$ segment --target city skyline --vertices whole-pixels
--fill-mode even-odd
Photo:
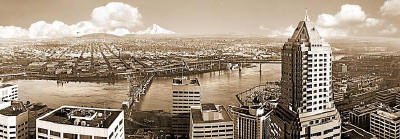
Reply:
[[[182,1],[176,0],[167,2],[154,0],[150,1],[133,0],[111,1],[106,0],[96,1],[50,1],[46,0],[34,1],[7,1],[2,1],[0,17],[7,20],[0,21],[0,38],[54,38],[76,36],[93,33],[106,33],[118,35],[133,34],[146,34],[148,29],[162,30],[151,34],[165,33],[165,29],[183,35],[237,34],[246,35],[258,35],[270,37],[288,37],[296,25],[292,23],[299,21],[307,8],[311,18],[319,28],[322,37],[329,38],[354,36],[365,37],[399,37],[398,30],[400,11],[398,7],[400,0],[374,1],[325,1],[327,4],[321,4],[315,0],[292,2],[294,1],[256,1],[248,3],[244,1],[227,1],[223,0],[211,1]]]

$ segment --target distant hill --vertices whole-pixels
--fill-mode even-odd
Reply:
[[[78,38],[119,38],[119,36],[111,34],[103,33],[95,33],[91,34],[88,34],[77,37]]]

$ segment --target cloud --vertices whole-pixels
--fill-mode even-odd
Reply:
[[[379,19],[373,18],[367,18],[365,21],[365,25],[366,27],[370,27],[378,25],[381,21]]]
[[[30,25],[29,29],[24,29],[20,27],[10,26],[0,26],[0,38],[19,38],[23,37],[36,38],[54,38],[70,36],[78,36],[86,34],[97,33],[108,33],[116,35],[123,35],[127,34],[132,33],[137,27],[142,25],[141,17],[142,17],[137,8],[131,6],[120,2],[111,2],[103,6],[98,7],[92,10],[91,19],[85,21],[81,21],[75,24],[69,25],[57,20],[50,23],[43,21],[39,21]]]
[[[380,11],[382,14],[383,15],[400,15],[400,0],[386,0],[382,6],[380,7]]]
[[[366,20],[366,15],[365,13],[359,5],[354,5],[346,4],[341,6],[341,10],[337,13],[334,15],[324,13],[319,15],[316,23],[321,26],[326,27],[338,26],[339,25],[344,24],[359,23],[364,22],[365,18]]]
[[[391,35],[397,33],[398,31],[397,27],[396,27],[392,24],[389,25],[385,27],[387,28],[382,29],[384,30],[379,31],[380,34],[385,35]]]
[[[340,37],[344,37],[348,36],[349,32],[345,30],[336,28],[324,27],[317,27],[317,29],[319,33],[321,36],[321,37],[325,38]]]
[[[137,26],[142,25],[141,17],[142,19],[142,17],[137,8],[130,6],[130,5],[118,2],[111,2],[107,4],[107,5],[95,8],[92,12],[91,15],[92,19],[91,21],[104,31],[114,30],[118,28],[122,29],[123,28],[129,30],[134,28]]]
[[[28,32],[29,31],[20,27],[10,26],[0,26],[0,38],[14,38],[27,37]]]
[[[268,37],[290,37],[293,33],[295,29],[296,28],[292,25],[289,26],[285,28],[274,29],[274,30],[267,28],[263,26],[259,26],[259,27],[261,30],[265,30],[268,31],[269,35],[268,33]]]

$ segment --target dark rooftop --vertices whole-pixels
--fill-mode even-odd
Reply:
[[[0,114],[2,115],[9,116],[17,116],[27,111],[22,102],[18,101],[11,101],[11,106],[9,106],[5,108],[0,110]],[[6,103],[8,102],[3,102]]]
[[[56,110],[40,118],[40,120],[45,121],[53,122],[55,123],[71,125],[84,126],[92,127],[107,128],[110,126],[123,110],[108,109],[92,108],[78,107],[68,106],[64,106]],[[79,123],[75,123],[77,119],[81,119]]]
[[[200,86],[199,80],[196,78],[192,79],[178,78],[174,78],[173,81],[173,85],[193,85]]]
[[[342,126],[342,138],[345,139],[369,139],[374,138],[374,136],[373,134],[362,129],[351,124],[343,123]]]
[[[205,111],[217,111],[217,110],[216,106],[212,103],[204,103],[206,104],[201,104],[202,110]]]
[[[11,84],[1,84],[0,82],[0,88],[4,88],[9,87],[14,85]]]

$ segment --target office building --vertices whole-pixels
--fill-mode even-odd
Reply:
[[[370,121],[371,121],[370,129],[371,133],[375,135],[377,138],[386,139],[395,139],[400,138],[400,128],[398,128],[400,125],[400,111],[389,107],[388,108],[379,110],[376,111],[371,113],[371,117]]]
[[[124,111],[116,109],[90,108],[83,107],[67,106],[63,106],[50,112],[44,115],[36,120],[36,139],[58,138],[81,139],[121,139],[125,138],[124,125]]]
[[[375,135],[370,132],[367,131],[363,129],[349,123],[344,123],[346,122],[342,123],[342,132],[341,139],[377,139]]]
[[[5,102],[0,102],[0,138],[13,139],[14,138],[20,139],[24,139],[28,138],[28,112],[24,106],[22,102],[16,101],[9,101]]]
[[[282,75],[281,80],[282,92],[278,104],[271,117],[272,124],[271,138],[313,138],[317,139],[324,138],[332,138],[336,139],[340,138],[341,124],[341,119],[339,113],[335,107],[334,103],[334,99],[332,91],[332,53],[330,45],[320,36],[314,23],[310,21],[309,15],[306,15],[304,20],[300,21],[293,34],[284,45],[282,51]]]
[[[18,100],[18,85],[6,84],[4,84],[0,83],[0,95],[1,101],[7,101],[14,100]]]
[[[217,105],[210,103],[206,103],[208,104],[202,104],[201,107],[192,107],[191,109],[190,120],[190,138],[194,139],[213,138],[219,138],[232,139],[234,138],[233,131],[233,121],[232,119],[226,110],[222,105]]]
[[[172,102],[173,102],[172,106],[173,120],[172,127],[174,136],[178,138],[180,137],[184,137],[184,138],[189,136],[190,117],[190,113],[191,107],[200,107],[201,105],[200,101],[201,97],[200,92],[201,92],[199,80],[197,79],[175,78],[173,79],[172,88]]]
[[[175,78],[173,81],[172,88],[173,92],[172,96],[173,102],[172,106],[173,106],[172,110],[173,114],[189,114],[190,112],[191,106],[200,106],[200,97],[201,99],[200,90],[200,84],[198,80],[199,79],[190,79]]]
[[[270,120],[271,109],[267,108],[263,105],[257,105],[253,106],[241,106],[243,107],[229,106],[229,108],[230,112],[234,121],[234,133],[235,139],[242,139],[246,138],[257,139],[269,139],[270,137],[269,133],[271,121]]]
[[[400,87],[397,87],[388,89],[384,90],[378,91],[376,93],[376,101],[385,105],[390,106],[395,106],[397,102],[397,96],[399,95],[400,91]]]
[[[364,105],[354,108],[353,109],[353,110],[349,112],[349,121],[351,124],[361,128],[367,131],[370,131],[370,114],[375,111],[381,108],[382,107],[378,104],[367,104],[369,105]]]

